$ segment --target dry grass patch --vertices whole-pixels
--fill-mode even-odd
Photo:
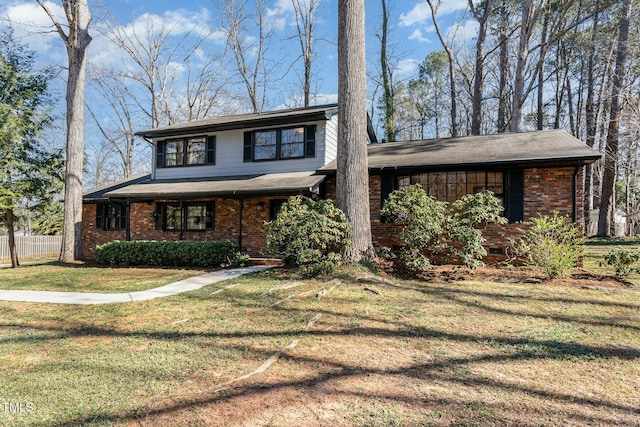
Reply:
[[[126,268],[113,268],[87,263],[66,264],[55,262],[25,266],[18,268],[0,268],[0,288],[10,290],[26,290],[49,291],[110,293],[133,292],[151,289],[208,272],[200,269]]]
[[[33,413],[0,414],[0,423],[22,425],[218,425],[241,426],[278,425],[314,426],[319,425],[361,426],[403,425],[633,425],[640,418],[640,325],[636,317],[640,309],[640,293],[521,282],[361,280],[362,271],[342,271],[336,280],[293,280],[282,269],[211,285],[193,292],[150,301],[95,307],[76,307],[0,302],[0,354],[4,399],[33,402]]]

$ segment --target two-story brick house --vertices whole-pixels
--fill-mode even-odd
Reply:
[[[297,193],[320,198],[335,198],[335,160],[337,152],[337,105],[322,106],[208,119],[142,131],[138,134],[153,142],[152,174],[88,192],[84,197],[82,244],[85,258],[93,258],[95,245],[114,240],[230,240],[238,243],[244,252],[256,256],[265,245],[264,222],[272,219],[286,198]],[[375,134],[369,125],[370,206],[374,243],[391,247],[397,243],[397,227],[380,221],[380,208],[387,195],[395,189],[418,182],[435,198],[451,201],[465,194],[490,190],[502,199],[510,225],[489,227],[485,232],[490,253],[497,256],[503,253],[517,222],[557,211],[581,223],[583,166],[599,158],[600,154],[563,131],[552,131],[453,138],[397,143],[377,143]]]

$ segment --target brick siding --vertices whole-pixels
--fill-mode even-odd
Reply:
[[[557,211],[562,215],[573,216],[573,167],[543,168],[524,169],[524,211],[525,221],[535,217],[539,214],[547,215]],[[245,199],[243,203],[242,242],[242,252],[254,256],[261,256],[260,250],[267,244],[263,224],[270,219],[270,197]],[[214,229],[204,231],[183,231],[184,240],[226,240],[238,242],[240,226],[239,221],[240,201],[233,199],[216,199],[197,200],[215,202]],[[179,240],[179,232],[158,230],[152,215],[156,208],[155,203],[132,203],[130,210],[130,228],[131,240]],[[375,246],[397,247],[399,243],[398,235],[400,227],[380,221],[381,195],[381,176],[372,175],[370,179],[369,194],[373,240]],[[95,246],[114,240],[126,240],[125,230],[106,231],[95,228],[96,204],[84,204],[83,209],[82,240],[83,254],[86,259],[95,259]],[[519,224],[498,225],[490,224],[483,229],[483,234],[487,240],[485,246],[490,254],[484,261],[489,263],[504,260],[509,246],[509,238],[515,235],[523,225]],[[325,181],[326,197],[335,200],[335,177],[328,177]],[[577,174],[577,207],[582,206],[583,196],[582,173]],[[583,224],[582,210],[578,208],[577,223]]]

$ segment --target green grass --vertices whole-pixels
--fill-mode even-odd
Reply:
[[[604,256],[611,251],[615,249],[624,249],[630,251],[640,249],[640,240],[627,238],[609,238],[593,237],[588,239],[585,246],[584,267],[588,270],[599,274],[614,275],[616,269],[612,266],[609,266],[604,260]],[[637,288],[640,284],[640,274],[633,273],[626,279]]]
[[[52,291],[112,293],[132,292],[151,289],[207,272],[203,270],[190,269],[134,268],[114,268],[86,265],[81,263],[72,265],[67,265],[56,262],[50,262],[36,265],[27,265],[16,269],[8,268],[0,268],[0,289],[15,290],[29,290]]]
[[[4,402],[30,402],[33,411],[22,413],[0,412],[0,425],[70,426],[91,425],[341,425],[354,426],[403,425],[634,425],[639,418],[640,293],[541,284],[466,282],[426,282],[394,280],[394,286],[357,282],[358,269],[341,271],[342,283],[329,282],[331,278],[301,281],[288,289],[275,288],[293,282],[284,272],[272,271],[211,285],[192,292],[149,301],[99,306],[77,306],[0,302],[0,383]],[[250,373],[280,351],[280,358],[264,371],[237,382],[228,382]],[[380,295],[364,290],[364,286],[380,290]],[[320,299],[315,296],[321,290],[327,291]]]

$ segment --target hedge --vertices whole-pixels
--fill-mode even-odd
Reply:
[[[249,257],[241,254],[238,246],[231,242],[170,241],[120,241],[116,240],[96,247],[96,262],[112,266],[161,266],[184,267],[201,267],[216,268],[230,266],[234,267],[246,265]]]

